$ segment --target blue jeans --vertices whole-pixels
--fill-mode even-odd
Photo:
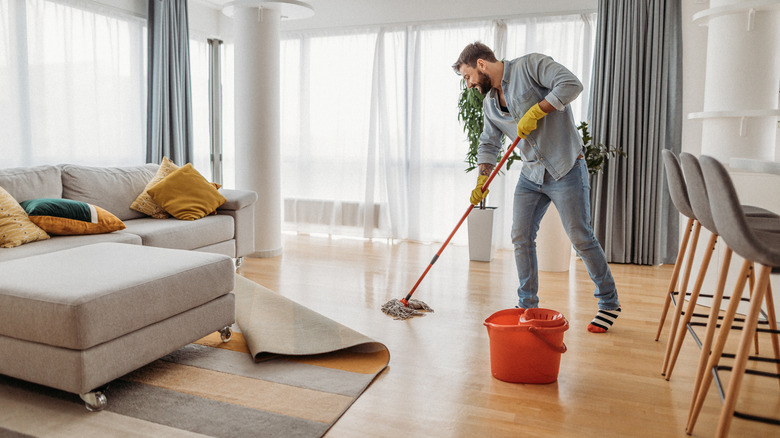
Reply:
[[[603,250],[593,233],[591,225],[589,194],[590,190],[587,167],[584,159],[578,159],[575,165],[569,173],[557,181],[546,172],[542,185],[535,184],[521,176],[515,189],[512,231],[512,238],[519,281],[518,294],[520,308],[538,308],[538,271],[536,247],[536,238],[541,220],[552,201],[559,213],[565,230],[577,253],[583,261],[590,276],[596,287],[594,295],[598,300],[598,308],[602,310],[614,310],[620,307],[616,287]]]

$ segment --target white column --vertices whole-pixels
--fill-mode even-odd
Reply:
[[[689,116],[702,119],[702,154],[713,156],[727,164],[732,157],[762,160],[774,160],[778,114],[778,89],[780,82],[780,0],[710,0],[710,8],[695,15],[694,22],[708,25],[708,43],[706,67],[705,92],[703,111]]]
[[[702,120],[702,141],[701,154],[713,156],[731,167],[730,174],[742,203],[762,207],[780,213],[780,176],[759,171],[753,172],[734,167],[735,163],[745,166],[774,166],[778,115],[778,90],[780,83],[780,0],[710,0],[709,8],[693,15],[694,23],[708,26],[707,50],[703,112],[689,114],[689,118]],[[715,291],[726,246],[720,238],[703,284],[702,291]],[[743,259],[735,253],[728,270],[726,293],[732,292]],[[700,266],[702,256],[708,249],[706,243],[709,238],[709,231],[702,230],[693,266]],[[775,291],[780,284],[780,275],[772,275],[770,280]],[[780,299],[774,305],[780,313]],[[693,276],[688,289],[693,288]]]
[[[233,14],[235,38],[235,125],[236,188],[257,191],[259,199],[255,206],[255,252],[252,257],[272,257],[282,253],[281,234],[282,206],[281,198],[280,175],[280,27],[281,16],[278,6],[270,5],[259,7],[237,6]]]

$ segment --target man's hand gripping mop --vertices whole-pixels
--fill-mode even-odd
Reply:
[[[394,299],[389,301],[382,306],[381,310],[388,315],[396,318],[394,319],[406,319],[416,316],[420,316],[425,315],[420,311],[428,311],[433,312],[433,309],[423,302],[419,300],[413,299],[411,297],[435,262],[437,261],[443,251],[467,217],[476,205],[470,204],[468,208],[446,240],[431,261],[408,294],[402,300]],[[508,149],[497,166],[494,169],[482,188],[483,192],[487,191],[489,185],[502,167],[520,140],[518,136]]]

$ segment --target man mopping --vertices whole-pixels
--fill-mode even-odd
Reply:
[[[555,205],[571,243],[583,261],[596,288],[594,295],[598,300],[598,312],[587,328],[589,332],[604,333],[613,325],[621,310],[615,283],[603,251],[591,228],[588,169],[583,156],[583,145],[569,105],[582,91],[582,84],[572,72],[548,56],[534,53],[509,61],[498,61],[491,49],[482,43],[476,42],[465,47],[453,68],[465,81],[469,88],[476,87],[486,96],[483,102],[484,126],[478,150],[479,175],[476,187],[471,193],[470,202],[475,205],[485,198],[488,192],[481,189],[494,167],[501,148],[501,136],[522,138],[517,147],[523,162],[520,177],[514,193],[513,220],[511,233],[519,281],[519,308],[538,308],[538,270],[535,240],[540,222],[551,202]]]

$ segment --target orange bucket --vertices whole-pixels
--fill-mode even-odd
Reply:
[[[490,341],[491,367],[492,376],[500,380],[513,383],[532,383],[541,384],[555,382],[558,377],[561,355],[568,349],[563,341],[564,331],[568,330],[569,324],[560,312],[548,309],[507,309],[496,312],[485,320],[484,324],[487,328]]]

